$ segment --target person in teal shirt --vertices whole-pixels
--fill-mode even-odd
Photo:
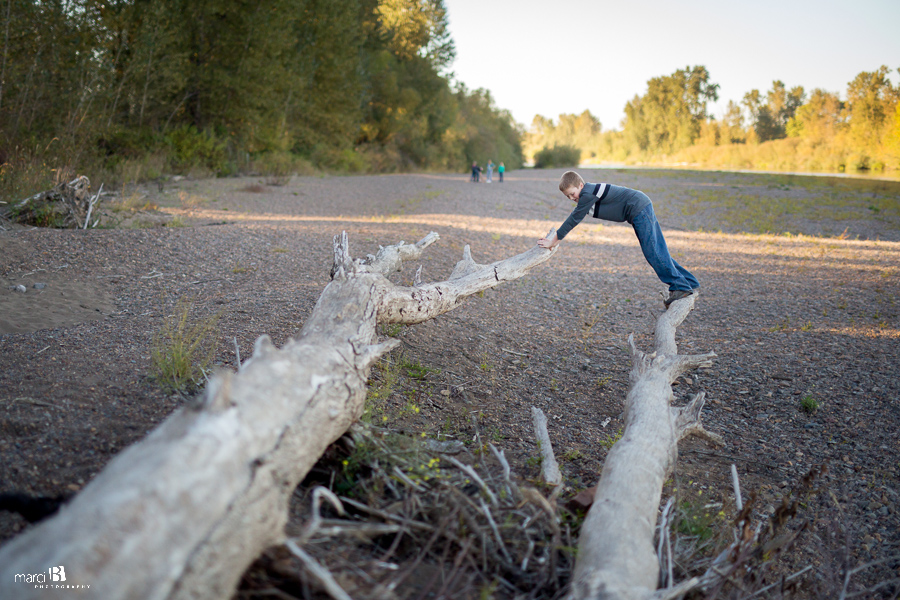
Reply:
[[[499,182],[503,183],[503,178],[505,170],[505,167],[503,162],[501,162],[498,167]]]

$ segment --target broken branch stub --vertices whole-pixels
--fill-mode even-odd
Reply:
[[[533,406],[531,408],[535,434],[536,438],[542,458],[541,465],[542,477],[547,484],[554,486],[559,486],[562,482],[562,476],[553,452],[547,427],[547,418],[541,409]]]
[[[406,287],[396,286],[384,280],[385,284],[382,288],[383,294],[379,309],[378,322],[412,324],[423,322],[451,310],[460,304],[469,296],[523,276],[531,269],[549,259],[558,249],[547,250],[536,246],[521,254],[487,265],[481,265],[474,262],[468,244],[464,249],[464,257],[456,266],[449,279],[442,282]]]
[[[631,337],[633,367],[630,375],[632,386],[625,399],[625,427],[622,437],[611,449],[604,464],[592,506],[581,529],[578,556],[569,600],[610,598],[644,600],[671,596],[676,588],[682,595],[698,582],[689,581],[667,590],[656,591],[659,565],[653,545],[654,533],[663,485],[673,468],[677,457],[677,442],[686,435],[695,434],[718,438],[705,431],[700,422],[703,394],[698,394],[685,408],[671,407],[673,396],[671,385],[682,372],[709,362],[716,355],[678,356],[674,330],[689,313],[694,303],[694,295],[672,303],[657,321],[654,351],[647,355],[636,348]]]
[[[377,344],[377,322],[418,322],[454,308],[465,296],[519,276],[552,256],[553,251],[529,251],[458,279],[431,285],[431,290],[445,290],[454,300],[444,303],[440,293],[413,296],[417,289],[395,287],[385,277],[438,238],[432,233],[416,244],[384,249],[373,261],[352,260],[346,233],[334,238],[334,275],[299,333],[278,350],[265,335],[257,340],[253,354],[237,373],[222,372],[213,376],[202,398],[170,416],[142,440],[120,453],[60,512],[0,547],[0,597],[44,597],[43,591],[14,581],[16,575],[63,564],[69,585],[89,585],[95,597],[153,599],[230,597],[247,566],[266,548],[283,542],[289,500],[294,490],[329,445],[348,429],[363,411],[369,370],[378,358],[400,342],[392,339]],[[408,319],[401,309],[414,305],[424,318]]]

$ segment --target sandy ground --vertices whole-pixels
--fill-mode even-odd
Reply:
[[[0,235],[0,490],[49,495],[77,492],[121,449],[141,437],[186,400],[161,391],[148,374],[153,337],[180,298],[193,299],[198,316],[221,312],[218,364],[234,365],[233,340],[247,357],[257,336],[267,332],[279,346],[299,329],[329,278],[332,236],[346,229],[354,256],[400,240],[412,242],[435,230],[442,236],[423,261],[423,280],[445,279],[468,243],[477,262],[486,264],[524,251],[566,217],[572,205],[555,190],[560,171],[509,172],[506,183],[471,185],[465,175],[412,175],[294,178],[289,185],[247,192],[257,179],[185,180],[155,198],[161,209],[186,227],[60,231],[14,228]],[[821,502],[809,505],[810,519],[820,518],[822,529],[798,548],[794,565],[815,564],[819,580],[835,579],[841,564],[859,564],[900,553],[900,382],[900,234],[892,220],[791,217],[792,236],[746,234],[691,199],[691,189],[742,186],[747,194],[783,193],[787,201],[808,191],[775,189],[746,177],[628,170],[587,172],[585,178],[645,189],[651,195],[674,257],[698,277],[703,288],[694,310],[677,333],[682,353],[717,352],[715,366],[679,380],[674,387],[679,403],[697,391],[707,391],[706,427],[726,438],[725,449],[694,440],[683,443],[676,478],[686,490],[728,504],[731,463],[736,463],[747,488],[758,493],[760,512],[772,512],[782,490],[814,466],[828,463]],[[607,451],[603,442],[622,428],[621,415],[630,366],[625,339],[633,331],[639,347],[648,348],[664,289],[647,265],[628,225],[585,222],[570,234],[557,256],[522,279],[483,294],[451,313],[401,332],[404,356],[436,371],[419,384],[421,414],[396,418],[409,432],[435,434],[463,408],[438,393],[449,385],[467,388],[470,401],[465,410],[483,412],[484,426],[525,475],[536,450],[530,431],[529,406],[540,406],[550,417],[550,435],[557,453],[573,456],[561,466],[571,493],[594,484]],[[20,516],[0,511],[0,539],[7,539],[28,526]],[[860,575],[870,582],[891,577],[891,567],[882,565]],[[813,415],[801,410],[801,401],[810,396],[821,406]],[[385,414],[399,415],[402,398],[388,399]],[[411,283],[415,267],[397,273],[396,282]],[[826,527],[839,527],[842,536],[827,535]]]

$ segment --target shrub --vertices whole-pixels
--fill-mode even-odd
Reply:
[[[546,146],[541,150],[535,153],[534,158],[534,168],[540,168],[577,167],[580,162],[581,156],[581,152],[577,147],[566,145],[555,145],[551,148]]]
[[[266,177],[266,185],[285,185],[292,175],[311,175],[316,172],[311,163],[305,159],[288,152],[279,151],[275,152],[266,152],[254,157],[252,163],[252,170]]]
[[[161,329],[154,337],[151,359],[151,372],[162,387],[172,391],[182,391],[194,387],[198,387],[217,350],[219,313],[194,321],[191,318],[193,302],[179,298],[174,314],[166,318]]]
[[[801,410],[810,414],[814,413],[819,409],[819,404],[815,398],[811,394],[807,394],[802,398],[801,403]]]
[[[0,166],[0,201],[9,203],[0,207],[7,207],[36,193],[47,190],[62,179],[57,175],[58,171],[49,166],[37,156],[32,156],[26,153],[20,153],[9,157]]]
[[[193,126],[183,126],[166,133],[165,141],[171,152],[170,159],[174,169],[185,172],[198,168],[204,168],[209,169],[217,173],[226,169],[226,146],[224,142],[217,139],[212,133],[198,130]]]

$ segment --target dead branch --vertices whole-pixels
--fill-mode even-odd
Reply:
[[[703,396],[694,398],[687,408],[680,409],[670,406],[673,396],[671,385],[678,376],[692,368],[709,363],[715,355],[678,356],[674,330],[693,308],[694,296],[673,302],[657,321],[654,352],[646,354],[638,350],[629,336],[634,364],[630,376],[632,385],[625,399],[625,429],[622,437],[611,449],[604,464],[592,506],[581,529],[578,557],[569,598],[573,600],[606,598],[641,599],[677,597],[700,583],[697,579],[657,592],[659,565],[653,542],[663,483],[673,469],[677,455],[677,442],[684,436],[704,431],[698,420]]]
[[[346,232],[334,240],[334,275],[299,334],[278,350],[265,335],[256,341],[253,354],[236,374],[226,371],[213,376],[202,398],[174,414],[141,441],[122,452],[58,514],[0,547],[0,596],[15,580],[15,573],[28,573],[42,565],[65,565],[69,584],[88,584],[99,598],[219,598],[231,596],[243,571],[266,548],[283,543],[288,503],[293,491],[328,446],[344,433],[362,413],[370,367],[383,354],[400,343],[396,340],[376,341],[376,324],[386,322],[417,323],[452,309],[468,296],[520,276],[553,256],[553,252],[537,248],[487,266],[475,265],[468,250],[448,281],[411,288],[396,287],[384,277],[438,238],[435,234],[366,262],[351,259]],[[10,593],[20,598],[38,597],[42,591],[21,586]]]
[[[535,434],[542,459],[541,464],[543,478],[546,483],[553,486],[559,486],[562,482],[562,476],[553,452],[547,428],[547,421],[546,417],[541,409],[533,406],[531,409]]]
[[[19,223],[41,225],[47,220],[47,214],[59,215],[63,226],[84,229],[96,226],[100,221],[91,222],[92,213],[103,195],[103,184],[95,195],[90,194],[90,180],[85,176],[80,176],[68,182],[61,182],[49,190],[37,193],[14,204],[6,209],[7,217]]]

